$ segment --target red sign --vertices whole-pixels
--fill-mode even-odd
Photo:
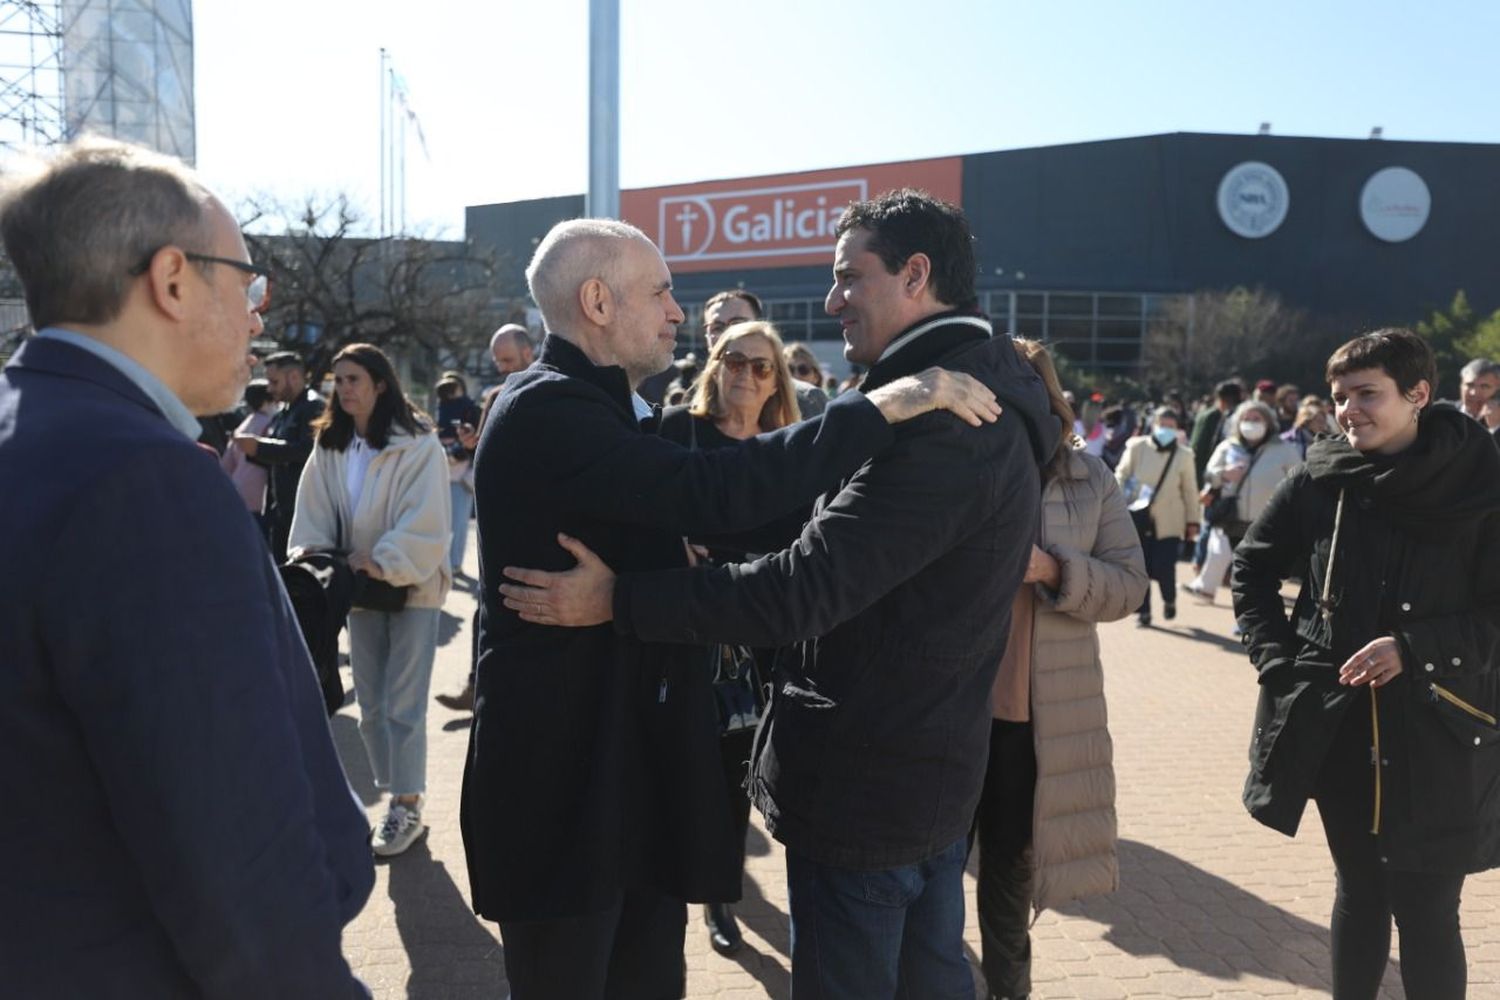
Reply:
[[[818,265],[831,266],[835,226],[846,205],[901,187],[917,187],[954,204],[962,204],[962,159],[955,157],[724,181],[621,192],[622,217],[645,231],[659,247],[672,271],[686,271]]]

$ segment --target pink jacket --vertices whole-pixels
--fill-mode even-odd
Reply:
[[[221,466],[234,483],[250,512],[257,514],[262,514],[267,483],[267,469],[250,461],[232,441],[220,459]],[[271,414],[253,412],[237,427],[236,434],[262,435],[272,418]]]

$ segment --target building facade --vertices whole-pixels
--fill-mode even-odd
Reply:
[[[760,295],[788,339],[807,339],[827,363],[839,358],[839,327],[822,310],[831,279],[833,227],[844,204],[900,186],[921,187],[963,206],[975,233],[981,306],[1000,328],[1039,338],[1082,367],[1123,374],[1141,370],[1148,329],[1170,298],[1197,291],[1257,287],[1276,292],[1290,305],[1354,331],[1376,325],[1409,324],[1448,304],[1460,288],[1479,312],[1500,307],[1500,145],[1176,133],[622,192],[622,216],[647,232],[664,251],[689,320],[682,337],[691,346],[700,302],[717,290],[740,285]],[[551,224],[583,214],[582,195],[467,208],[467,238],[495,250],[519,272]]]

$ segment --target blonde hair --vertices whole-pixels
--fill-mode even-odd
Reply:
[[[1030,365],[1042,380],[1049,399],[1049,408],[1062,424],[1062,433],[1053,454],[1042,467],[1043,482],[1049,482],[1063,473],[1067,468],[1070,454],[1079,444],[1074,430],[1076,417],[1073,409],[1067,401],[1050,354],[1042,342],[1020,337],[1012,337],[1012,344],[1019,356]]]
[[[718,420],[726,415],[719,392],[717,376],[729,345],[751,336],[758,336],[767,341],[771,348],[776,389],[763,406],[758,422],[761,431],[772,431],[784,427],[801,419],[794,386],[780,334],[771,323],[764,321],[752,321],[733,325],[717,338],[702,372],[695,384],[688,411],[694,416]]]

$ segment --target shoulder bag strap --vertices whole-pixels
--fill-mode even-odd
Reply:
[[[1148,502],[1147,508],[1148,512],[1155,503],[1171,467],[1172,462],[1181,446],[1175,445],[1170,453],[1155,487],[1151,498]]]

